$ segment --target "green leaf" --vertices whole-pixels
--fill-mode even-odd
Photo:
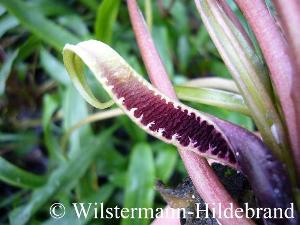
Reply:
[[[97,137],[86,140],[85,147],[76,152],[76,154],[68,161],[64,164],[60,165],[56,170],[52,172],[48,179],[46,184],[37,189],[33,192],[30,200],[25,205],[15,209],[11,212],[9,217],[12,225],[22,225],[27,224],[30,218],[45,204],[60,191],[64,191],[72,189],[76,185],[79,180],[85,173],[98,154],[99,148],[105,149],[105,143],[111,134],[113,129],[109,129]]]
[[[94,213],[94,205],[92,205],[86,218],[84,218],[82,214],[80,219],[77,216],[73,205],[65,206],[66,208],[65,216],[63,218],[57,219],[52,218],[42,224],[45,225],[59,225],[63,224],[82,225],[89,224],[89,222],[93,219]],[[100,203],[101,203],[105,204],[109,198],[113,193],[114,189],[112,185],[108,184],[103,186],[96,192],[90,193],[90,195],[84,199],[80,200],[80,202],[85,204],[87,209],[89,203],[94,203],[94,202],[98,203],[96,207],[96,208],[100,208]]]
[[[33,146],[36,146],[39,140],[39,139],[35,132],[26,130],[26,131],[21,132],[17,133],[0,133],[0,146],[4,148],[13,149],[14,149],[14,153],[23,155],[23,154],[28,152],[28,151],[32,150]]]
[[[143,142],[147,140],[147,135],[140,127],[133,123],[132,122],[129,118],[125,117],[121,117],[119,118],[118,119],[118,123],[122,124],[122,126],[126,131],[130,137],[131,140],[135,142]]]
[[[140,143],[133,148],[130,159],[130,163],[128,171],[128,177],[126,186],[125,193],[124,208],[153,208],[154,193],[155,169],[153,159],[152,152],[149,145],[145,143]],[[143,213],[141,220],[139,219],[136,210],[134,218],[122,219],[121,225],[144,225],[149,224],[149,219],[150,215],[148,215],[148,220]]]
[[[80,3],[84,5],[88,8],[93,12],[96,11],[98,4],[98,0],[78,0]]]
[[[6,11],[6,9],[2,6],[0,4],[0,16],[2,16]]]
[[[233,111],[239,112],[248,115],[250,115],[249,111],[246,105],[242,96],[236,93],[232,93],[232,92],[215,89],[209,88],[199,88],[179,86],[176,86],[175,89],[177,95],[179,99],[189,101],[205,104],[222,108]]]
[[[156,47],[169,75],[169,76],[173,76],[174,74],[174,69],[172,59],[171,61],[172,57],[170,50],[171,49],[170,44],[170,39],[167,28],[163,26],[155,27],[154,25],[152,33],[154,42]]]
[[[147,25],[150,31],[151,31],[152,27],[153,20],[152,5],[151,0],[146,0],[145,3],[145,7],[144,5],[146,18]]]
[[[188,25],[189,21],[186,3],[182,1],[174,1],[174,3],[171,8],[170,11],[171,14],[174,19],[173,23],[175,24],[173,25],[176,30],[178,34],[184,34],[188,32],[189,27]],[[168,4],[168,5],[172,4],[170,0]]]
[[[171,176],[174,171],[177,161],[178,157],[178,153],[175,147],[170,145],[165,144],[160,142],[160,144],[156,146],[157,150],[157,155],[155,159],[155,165],[156,177],[165,183],[167,183]]]
[[[60,16],[58,20],[59,24],[60,24],[69,29],[80,37],[84,38],[90,35],[88,28],[86,24],[81,17],[76,14],[72,14],[68,15]]]
[[[95,35],[96,39],[100,40],[103,42],[107,43],[111,43],[113,31],[113,27],[115,23],[118,14],[120,2],[120,0],[113,0],[115,1],[107,0],[103,0],[99,7],[98,7],[96,19],[94,27],[95,31]]]
[[[181,35],[178,41],[177,54],[179,59],[180,65],[179,64],[181,71],[185,71],[187,68],[190,55],[190,48],[187,37],[185,35]]]
[[[124,156],[120,153],[113,147],[109,147],[104,150],[106,151],[100,151],[99,154],[99,160],[97,160],[96,165],[97,174],[100,176],[107,176],[108,174],[119,173],[126,170],[127,161],[125,156]]]
[[[198,78],[189,80],[183,83],[182,82],[182,86],[199,88],[197,87],[206,88],[210,88],[228,91],[230,92],[239,93],[239,91],[234,81],[230,79],[215,77],[204,77],[202,78]]]
[[[17,19],[13,16],[9,15],[8,15],[4,16],[4,17],[0,19],[0,38],[9,30],[13,28],[14,28],[19,25],[19,23]]]
[[[61,149],[57,140],[53,134],[53,133],[51,129],[52,119],[53,114],[57,109],[59,105],[58,101],[57,96],[53,95],[45,95],[43,99],[43,107],[42,122],[44,133],[44,142],[47,148],[49,156],[50,162],[49,160],[50,166],[51,167],[53,163],[55,165],[60,162],[64,162],[66,160],[65,159],[62,154]]]
[[[54,47],[58,50],[61,51],[63,47],[66,43],[79,43],[80,39],[66,30],[62,27],[47,19],[44,15],[40,13],[40,11],[31,10],[31,7],[26,2],[18,0],[0,0],[0,3],[4,5],[10,13],[12,13],[19,21],[22,24],[33,33],[42,40],[47,43]]]
[[[62,63],[57,60],[57,58],[52,55],[46,50],[43,47],[40,52],[40,61],[43,68],[52,78],[62,84],[67,85],[70,83],[70,80],[66,70]]]
[[[14,60],[15,60],[18,54],[18,50],[17,50],[12,53],[13,54],[8,55],[2,66],[1,70],[0,71],[0,96],[4,94],[5,89],[6,81],[10,75]]]
[[[74,125],[78,123],[80,121],[88,116],[88,111],[86,102],[84,100],[72,85],[69,85],[66,90],[64,94],[63,105],[63,127],[66,133],[73,125]],[[69,158],[70,157],[77,151],[81,151],[80,147],[84,138],[88,138],[92,134],[91,129],[89,125],[84,125],[86,126],[81,127],[73,132],[70,138]]]
[[[36,175],[26,171],[18,167],[1,157],[0,158],[0,180],[11,185],[22,188],[35,188],[40,186],[45,183],[46,180],[45,177]]]
[[[40,43],[40,42],[39,38],[34,35],[32,35],[27,38],[27,39],[19,48],[19,54],[17,58],[17,62],[21,62],[25,60],[28,57],[35,51],[38,49],[39,49]]]
[[[74,13],[72,9],[68,7],[68,3],[66,1],[54,0],[30,0],[26,2],[28,2],[28,5],[32,11],[38,11],[45,15],[46,16],[59,16],[63,15],[70,14]]]

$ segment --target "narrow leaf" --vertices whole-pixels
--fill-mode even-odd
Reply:
[[[236,93],[240,93],[239,92],[238,88],[233,80],[223,78],[215,77],[207,77],[203,78],[198,78],[190,80],[186,81],[188,82],[183,83],[183,86],[194,87],[198,87],[213,88],[228,91]]]
[[[128,171],[128,177],[126,186],[125,193],[124,208],[153,208],[154,193],[155,175],[155,170],[153,158],[151,149],[149,145],[145,143],[140,143],[135,146],[131,155],[130,159],[130,163]],[[122,219],[121,225],[145,225],[149,224],[149,220],[152,215],[143,214],[140,219],[137,211],[133,218]]]
[[[45,177],[36,175],[19,168],[6,160],[4,158],[0,157],[0,180],[14,186],[24,188],[35,188],[40,186],[44,184],[46,180]]]
[[[45,95],[43,99],[43,106],[42,123],[44,139],[44,142],[46,146],[48,152],[49,158],[49,167],[56,166],[57,164],[65,161],[65,159],[62,154],[61,149],[57,141],[57,139],[53,134],[52,129],[51,131],[52,125],[52,117],[56,109],[58,108],[59,104],[57,98],[57,96],[53,95]]]
[[[75,43],[80,40],[75,36],[60,26],[49,20],[42,14],[38,11],[32,10],[28,3],[23,1],[17,0],[0,0],[0,3],[4,5],[7,10],[15,16],[19,21],[22,24],[33,33],[38,37],[55,48],[60,51],[66,43]]]
[[[55,170],[51,174],[48,179],[46,184],[36,189],[32,194],[31,198],[27,204],[23,206],[17,208],[13,210],[10,214],[10,223],[13,225],[22,225],[27,224],[30,218],[52,197],[60,191],[69,189],[74,187],[87,170],[97,155],[100,147],[102,147],[112,131],[112,128],[99,136],[86,141],[86,148],[83,155],[81,151],[76,151],[76,155],[75,155],[66,163],[61,165]]]
[[[6,81],[10,75],[14,60],[15,60],[18,54],[18,50],[17,50],[10,55],[7,58],[4,62],[0,71],[0,96],[4,94],[5,89]]]
[[[55,218],[52,218],[43,223],[42,225],[59,225],[63,224],[82,225],[89,224],[89,223],[93,218],[94,214],[90,212],[91,213],[87,213],[87,217],[85,219],[82,213],[80,218],[77,216],[73,205],[69,205],[71,206],[66,207],[65,217],[59,219]],[[86,198],[82,199],[80,199],[80,203],[85,203],[83,204],[88,205],[90,203],[94,203],[94,202],[98,203],[95,207],[99,209],[101,207],[101,203],[105,204],[111,196],[113,193],[114,188],[111,184],[107,184],[102,186],[99,190],[100,191],[90,193]],[[78,203],[77,207],[80,204]]]
[[[155,165],[156,177],[162,181],[163,183],[167,183],[171,176],[174,171],[177,161],[178,155],[176,150],[173,146],[167,145],[163,143],[157,146],[157,155],[155,159]]]
[[[57,60],[57,58],[50,54],[46,49],[42,48],[40,52],[40,58],[41,64],[44,70],[55,80],[64,85],[66,85],[70,83],[70,80],[65,68],[62,63]]]
[[[97,12],[97,14],[95,24],[95,35],[96,39],[100,40],[103,42],[107,43],[111,43],[113,31],[113,28],[118,14],[120,2],[120,0],[113,0],[115,1],[108,0],[104,0],[99,6]]]
[[[4,16],[6,17],[1,18],[0,23],[0,38],[9,30],[13,28],[14,28],[19,25],[19,23],[17,19],[13,16],[9,15]]]
[[[249,111],[246,105],[242,96],[238,94],[226,91],[208,88],[197,88],[180,86],[176,86],[175,89],[177,95],[179,99],[189,101],[210,105],[222,108],[233,111],[239,112],[248,115],[250,115]]]

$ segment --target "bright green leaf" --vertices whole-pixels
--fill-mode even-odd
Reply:
[[[46,180],[45,177],[36,175],[19,168],[13,164],[1,157],[0,158],[0,180],[4,182],[17,187],[26,188],[35,188],[40,186],[45,183]]]
[[[153,159],[152,152],[149,145],[145,143],[142,143],[137,145],[133,148],[133,152],[131,153],[130,162],[128,173],[128,177],[126,186],[125,193],[124,208],[153,208],[154,193],[155,169]],[[135,214],[134,218],[122,219],[122,225],[144,225],[149,224],[149,220],[150,214],[147,219],[144,214],[141,219],[138,218],[138,214]]]
[[[18,54],[18,50],[16,50],[16,51],[9,55],[6,59],[2,66],[1,70],[0,71],[0,96],[4,94],[5,89],[6,81],[10,75],[14,60],[15,60]]]
[[[232,93],[232,92],[215,89],[209,88],[199,88],[179,86],[175,86],[175,90],[179,99],[184,100],[215,106],[233,111],[235,111],[243,113],[247,115],[249,115],[249,111],[244,101],[242,96],[236,93]]]
[[[98,8],[97,13],[95,24],[94,26],[96,39],[101,40],[101,41],[109,44],[111,42],[113,31],[113,27],[115,23],[117,16],[119,10],[120,0],[113,0],[115,1],[109,0],[103,0],[101,4],[100,4]]]
[[[76,43],[80,42],[80,39],[66,30],[62,27],[49,20],[42,14],[38,11],[32,10],[30,6],[26,2],[18,0],[0,0],[0,3],[4,5],[8,10],[11,13],[18,19],[20,23],[45,42],[56,48],[57,50],[61,51],[63,47],[66,43]]]

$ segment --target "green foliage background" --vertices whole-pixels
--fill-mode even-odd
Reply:
[[[108,43],[116,50],[141,74],[146,74],[133,34],[125,2],[120,0],[0,0],[0,128],[0,224],[23,224],[29,220],[29,224],[104,224],[108,221],[96,220],[91,217],[85,220],[77,220],[71,209],[71,202],[104,202],[106,207],[162,207],[166,205],[154,190],[155,181],[160,180],[169,185],[175,185],[187,175],[175,148],[150,137],[124,116],[86,125],[73,132],[69,139],[67,149],[63,149],[61,143],[62,137],[72,126],[97,111],[87,105],[72,85],[62,63],[62,48],[67,43],[76,43],[83,40],[96,39]],[[193,1],[185,0],[176,0],[154,1],[138,1],[150,27],[154,40],[173,83],[179,84],[189,79],[207,76],[218,76],[230,78],[229,73],[220,58],[197,14]],[[190,103],[193,107],[253,129],[253,123],[248,117],[221,109],[196,103]],[[63,219],[56,220],[49,217],[49,206],[55,202],[62,202],[68,211]],[[150,220],[128,220],[112,219],[109,224],[149,224]],[[101,99],[108,98],[104,92],[90,75],[89,80],[94,90]]]

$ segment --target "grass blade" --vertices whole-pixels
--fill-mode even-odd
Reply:
[[[76,43],[80,41],[78,37],[69,32],[62,27],[49,20],[42,14],[38,11],[33,11],[30,6],[26,2],[18,0],[0,0],[0,4],[4,5],[4,7],[18,19],[20,23],[24,25],[28,29],[38,37],[45,42],[56,48],[57,50],[61,51],[63,47],[66,43]]]
[[[65,215],[63,218],[58,219],[52,218],[42,224],[45,225],[59,225],[63,224],[82,225],[89,224],[89,222],[94,218],[91,218],[95,215],[92,213],[88,213],[86,218],[85,219],[81,213],[81,218],[78,218],[73,207],[74,206],[66,206],[66,210]],[[84,198],[79,201],[87,205],[90,203],[97,202],[97,208],[101,207],[100,203],[104,203],[104,205],[113,193],[114,188],[112,185],[108,184],[103,186],[96,192],[91,193],[88,197]]]
[[[40,186],[44,184],[46,181],[45,177],[36,175],[28,172],[20,168],[19,168],[6,160],[4,158],[0,157],[0,180],[11,185],[22,188],[35,188]]]
[[[156,146],[157,155],[155,159],[155,170],[157,179],[161,180],[163,183],[167,183],[171,176],[173,172],[177,162],[178,156],[177,152],[175,148],[169,145],[167,145],[163,143],[158,143],[160,144]],[[152,147],[155,148],[155,146]]]
[[[54,56],[50,54],[50,52],[43,48],[42,48],[40,52],[40,61],[42,66],[47,73],[55,80],[60,83],[64,85],[68,85],[70,82],[69,76],[68,75],[62,63],[57,60]]]
[[[115,1],[108,0],[104,0],[98,7],[96,19],[94,27],[95,31],[95,35],[96,39],[101,40],[101,41],[109,44],[112,41],[113,27],[115,23],[118,14],[120,2],[120,0],[113,0]]]
[[[238,94],[226,91],[216,89],[206,88],[199,88],[180,86],[175,86],[175,90],[177,95],[179,99],[194,102],[205,104],[222,108],[229,110],[238,112],[242,113],[246,115],[250,115],[250,113],[247,106],[246,105],[242,96]]]
[[[154,192],[155,174],[155,170],[153,158],[151,149],[149,145],[145,143],[140,143],[133,148],[133,152],[131,154],[130,163],[128,173],[128,178],[125,193],[124,208],[153,208]],[[138,218],[138,214],[135,214],[134,218],[123,219],[121,223],[123,225],[145,225],[149,224],[149,219],[150,215],[145,216],[143,213],[142,219]]]
[[[100,147],[103,148],[104,144],[111,134],[112,128],[99,136],[87,141],[86,146],[88,146],[84,150],[84,154],[82,154],[82,148],[81,151],[76,151],[76,155],[73,155],[72,159],[65,163],[61,165],[50,175],[48,180],[46,184],[39,188],[34,191],[30,200],[27,204],[12,211],[10,215],[10,221],[12,225],[22,225],[27,224],[31,217],[52,197],[60,191],[70,189],[74,187],[78,181],[85,173],[97,155]]]
[[[11,72],[11,71],[14,61],[18,55],[18,50],[17,50],[10,55],[9,55],[3,64],[1,69],[0,72],[0,96],[4,94],[6,81],[8,78]]]
[[[229,79],[222,78],[216,77],[207,77],[203,78],[198,78],[189,80],[181,85],[191,87],[198,87],[213,88],[228,91],[236,93],[239,93],[239,91],[234,81]]]
[[[14,28],[19,25],[19,23],[17,19],[13,16],[9,15],[4,16],[6,17],[1,18],[0,23],[0,38],[9,30],[13,28]]]

